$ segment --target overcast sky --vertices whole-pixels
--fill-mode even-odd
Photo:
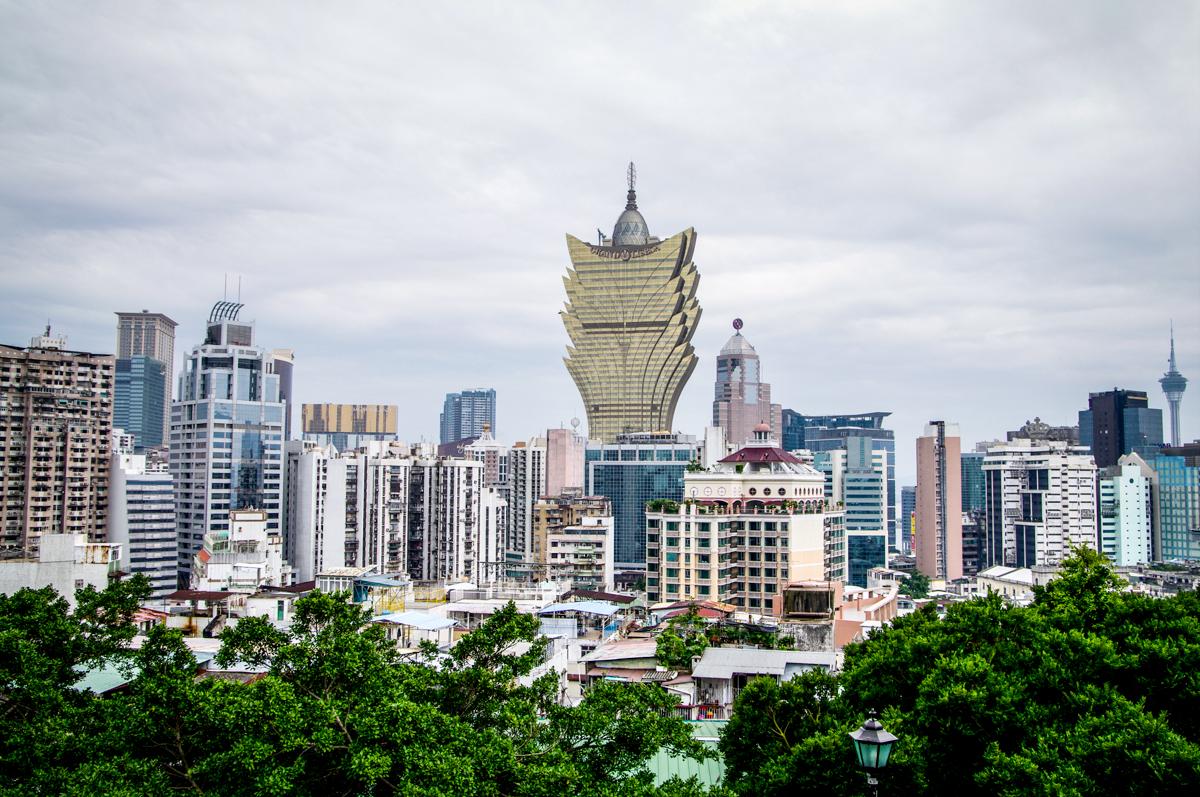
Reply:
[[[1200,16],[1196,2],[756,3],[343,3],[0,3],[0,342],[23,344],[49,319],[77,350],[113,351],[116,310],[151,309],[178,320],[177,354],[194,346],[229,273],[263,346],[295,348],[297,401],[398,403],[403,439],[434,438],[444,392],[490,385],[499,391],[498,436],[510,442],[585,415],[562,360],[567,339],[560,320],[568,232],[591,240],[623,210],[625,163],[637,161],[639,204],[655,236],[695,226],[703,317],[693,343],[702,359],[681,400],[676,428],[697,434],[710,419],[715,355],[740,315],[779,403],[809,413],[891,410],[902,483],[915,471],[913,439],[931,417],[961,422],[965,448],[1033,418],[1071,424],[1090,392],[1118,386],[1146,390],[1157,408],[1173,316],[1180,368],[1194,383],[1183,403],[1183,434],[1200,437]]]

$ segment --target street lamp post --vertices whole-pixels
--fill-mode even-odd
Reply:
[[[876,771],[882,769],[887,765],[892,748],[898,738],[884,729],[881,723],[876,719],[874,711],[870,711],[867,718],[859,729],[848,734],[853,741],[859,764],[868,774],[868,785],[872,787],[876,796],[878,797],[878,781],[875,777]]]

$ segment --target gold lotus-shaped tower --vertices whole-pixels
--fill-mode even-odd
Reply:
[[[589,438],[611,443],[622,433],[671,431],[677,401],[698,360],[690,343],[701,313],[696,297],[699,275],[692,259],[697,234],[691,227],[663,241],[651,236],[636,202],[634,166],[630,164],[626,207],[617,220],[611,238],[600,234],[598,246],[566,235],[571,264],[564,281],[568,300],[561,314],[571,343],[564,361],[581,394],[587,415]]]

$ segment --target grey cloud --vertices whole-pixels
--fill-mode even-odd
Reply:
[[[696,226],[704,316],[695,343],[703,359],[680,404],[676,426],[695,431],[709,419],[713,360],[734,315],[743,317],[779,401],[806,411],[891,409],[900,442],[901,477],[912,471],[910,439],[931,416],[959,419],[971,440],[992,437],[1034,415],[1069,422],[1090,391],[1118,384],[1156,392],[1166,353],[1166,318],[1175,316],[1183,373],[1200,375],[1200,150],[1200,57],[1195,48],[1200,19],[1195,3],[817,4],[731,2],[699,4],[364,6],[99,4],[82,7],[44,3],[0,8],[0,335],[21,342],[50,316],[80,348],[112,349],[115,310],[148,307],[179,319],[179,349],[193,346],[226,274],[242,275],[243,297],[263,344],[297,349],[299,400],[395,401],[405,436],[433,435],[442,392],[489,384],[500,391],[499,433],[510,440],[583,413],[562,363],[563,232],[593,238],[622,208],[624,162],[639,161],[641,206],[656,235]],[[1185,432],[1200,435],[1199,400],[1184,399]]]

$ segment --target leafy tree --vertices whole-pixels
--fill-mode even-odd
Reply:
[[[862,643],[846,647],[844,670],[836,676],[810,674],[782,685],[755,680],[742,691],[722,743],[730,787],[739,794],[865,793],[847,734],[856,727],[870,708],[880,712],[884,726],[901,738],[881,779],[885,791],[939,794],[1152,794],[1193,791],[1200,781],[1200,595],[1191,593],[1160,600],[1123,592],[1102,558],[1090,551],[1077,551],[1063,565],[1061,577],[1039,591],[1032,607],[1013,607],[993,595],[949,606],[943,619],[930,607],[902,618]]]
[[[3,714],[1,794],[164,794],[182,792],[211,795],[425,794],[555,795],[563,793],[694,797],[703,791],[694,781],[655,786],[644,762],[660,748],[685,756],[707,756],[683,722],[671,716],[676,700],[659,687],[637,684],[600,684],[575,708],[557,705],[555,676],[529,679],[545,654],[537,622],[510,604],[444,654],[430,646],[405,659],[361,610],[337,596],[315,593],[297,602],[293,626],[282,632],[261,618],[246,618],[224,632],[218,661],[225,666],[237,661],[267,669],[265,675],[252,683],[196,678],[196,663],[177,632],[155,627],[138,652],[125,650],[139,593],[128,587],[83,596],[75,614],[48,591],[24,591],[0,604],[1,701],[15,709]],[[126,689],[102,698],[70,688],[77,678],[75,667],[116,657],[128,662],[134,678]]]
[[[914,571],[909,577],[900,581],[899,588],[899,593],[915,599],[922,599],[928,597],[931,584],[930,578],[918,571]]]
[[[691,605],[686,613],[672,618],[668,621],[667,628],[660,632],[656,639],[656,659],[661,666],[672,669],[690,671],[695,657],[701,656],[710,643],[705,621],[700,616],[696,607]]]

